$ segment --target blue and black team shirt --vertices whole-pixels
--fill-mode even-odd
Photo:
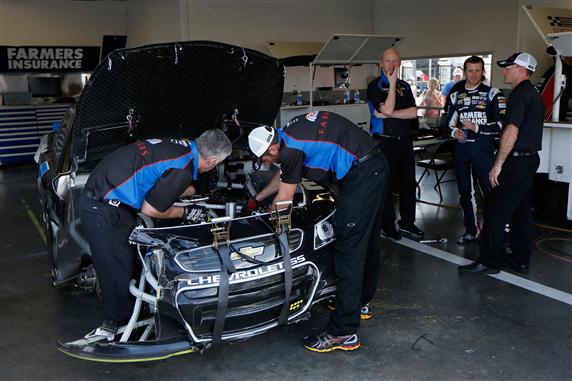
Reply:
[[[335,183],[343,179],[351,168],[354,161],[363,156],[370,151],[377,145],[366,132],[347,119],[335,113],[316,111],[304,115],[300,115],[290,120],[284,128],[277,130],[280,143],[281,181],[290,184],[298,184],[304,178],[321,183]]]
[[[499,89],[480,83],[476,88],[469,90],[464,87],[450,93],[450,103],[447,111],[448,119],[448,124],[451,129],[462,127],[462,121],[467,119],[478,126],[478,132],[468,131],[467,140],[474,140],[484,136],[499,135],[502,127],[502,120],[506,111],[506,99],[503,94]]]
[[[367,99],[371,115],[371,122],[370,131],[372,135],[376,134],[381,135],[381,134],[393,136],[407,136],[411,135],[413,130],[418,128],[418,123],[417,118],[409,119],[405,119],[387,118],[383,119],[374,117],[374,109],[380,112],[380,104],[385,102],[387,98],[389,90],[389,81],[383,72],[380,77],[370,82],[367,88]],[[396,97],[395,110],[406,109],[412,107],[416,107],[415,99],[413,95],[409,84],[398,78],[396,85]]]
[[[120,148],[104,158],[96,167],[88,179],[84,189],[93,192],[94,197],[105,201],[116,200],[133,208],[139,210],[144,200],[161,212],[166,211],[198,177],[198,151],[194,142],[172,140],[151,139],[144,141],[140,141]]]

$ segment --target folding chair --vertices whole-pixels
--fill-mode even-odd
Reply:
[[[454,168],[454,158],[453,153],[456,142],[454,139],[449,139],[439,144],[430,159],[417,161],[417,166],[425,169],[417,182],[418,196],[420,198],[420,184],[425,175],[429,175],[431,169],[434,171],[436,182],[434,189],[439,192],[440,201],[443,201],[441,186],[441,184],[446,182],[455,181],[454,179],[443,181],[442,179],[448,170]]]

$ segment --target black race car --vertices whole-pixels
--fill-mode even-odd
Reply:
[[[299,184],[293,201],[280,210],[269,213],[264,206],[250,215],[243,215],[241,205],[267,184],[273,174],[271,170],[256,170],[247,149],[247,136],[251,129],[263,124],[272,125],[280,107],[284,80],[284,67],[278,60],[253,50],[210,41],[194,41],[154,45],[113,51],[95,70],[74,108],[70,109],[59,130],[44,137],[37,154],[40,171],[38,180],[49,247],[54,285],[74,281],[83,288],[97,289],[97,281],[78,211],[79,194],[91,171],[100,159],[118,147],[137,140],[153,138],[195,138],[208,128],[222,128],[233,142],[233,154],[214,171],[201,177],[196,187],[201,194],[191,199],[180,200],[181,204],[193,204],[205,210],[203,221],[183,226],[180,221],[155,221],[141,214],[141,224],[132,233],[130,239],[140,260],[139,270],[134,275],[130,289],[136,300],[131,320],[111,342],[92,341],[88,338],[58,344],[58,349],[73,356],[96,361],[137,361],[154,360],[204,349],[219,342],[243,339],[307,317],[311,305],[335,293],[332,256],[333,229],[332,218],[335,208],[335,195],[333,190],[311,182]]]

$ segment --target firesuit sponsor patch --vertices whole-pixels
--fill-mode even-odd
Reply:
[[[459,116],[459,120],[469,120],[473,123],[477,125],[482,125],[487,124],[487,117],[486,112],[480,111],[470,111],[466,112],[461,112]]]

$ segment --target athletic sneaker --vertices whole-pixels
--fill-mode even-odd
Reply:
[[[308,336],[303,339],[303,344],[306,349],[313,351],[322,353],[337,350],[352,351],[358,349],[361,345],[357,334],[341,336],[335,336],[324,332],[317,336]]]
[[[412,238],[423,238],[425,234],[425,233],[413,224],[403,226],[399,224],[399,230],[406,235]]]
[[[477,240],[477,237],[478,236],[467,233],[465,233],[465,234],[459,237],[456,242],[460,245],[464,244]]]
[[[360,319],[363,320],[367,320],[372,318],[373,317],[373,313],[370,307],[369,303],[368,303],[360,307]],[[328,298],[326,302],[326,306],[330,311],[334,311],[336,309],[335,302],[335,298]]]
[[[360,319],[363,320],[368,320],[372,318],[373,317],[373,313],[368,302],[368,304],[362,306],[360,310]]]

